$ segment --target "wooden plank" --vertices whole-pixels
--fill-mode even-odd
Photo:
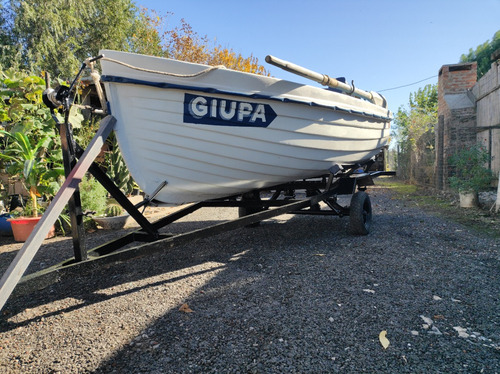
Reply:
[[[113,128],[116,121],[115,117],[108,116],[102,120],[99,129],[89,145],[80,159],[73,169],[49,206],[47,210],[3,276],[0,281],[0,310],[1,310],[42,244],[46,235],[59,216],[73,194],[84,175],[100,152],[102,147]]]

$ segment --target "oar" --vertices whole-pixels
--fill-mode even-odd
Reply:
[[[372,91],[368,92],[345,83],[341,82],[334,78],[332,78],[325,74],[318,73],[295,64],[270,55],[265,58],[266,62],[287,71],[312,80],[328,87],[339,89],[351,95],[366,99],[379,106],[388,107],[385,98],[381,95]]]

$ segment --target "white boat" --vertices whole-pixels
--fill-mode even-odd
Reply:
[[[391,114],[380,98],[375,103],[328,89],[306,85],[269,77],[174,60],[107,50],[102,50],[102,76],[111,113],[117,120],[115,131],[123,156],[134,179],[147,194],[152,194],[165,180],[167,184],[155,198],[170,204],[180,204],[230,196],[301,179],[310,178],[325,174],[332,166],[363,162],[373,157],[387,144],[390,133]]]

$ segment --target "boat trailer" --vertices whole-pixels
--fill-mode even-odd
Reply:
[[[0,310],[14,290],[16,295],[27,294],[46,287],[56,282],[88,271],[102,265],[131,259],[149,254],[166,251],[176,246],[239,228],[256,226],[261,221],[285,214],[329,215],[349,218],[348,230],[355,235],[365,235],[369,233],[372,219],[372,211],[370,199],[365,190],[367,186],[373,185],[373,178],[383,175],[393,175],[393,172],[377,171],[367,171],[372,162],[361,165],[351,165],[337,166],[330,170],[330,174],[311,179],[296,181],[260,190],[256,190],[240,195],[190,204],[154,222],[150,222],[139,210],[154,202],[154,195],[145,197],[143,201],[135,205],[125,196],[93,161],[97,157],[116,120],[110,116],[104,119],[96,136],[69,174],[65,182],[44,215],[7,270],[0,281]],[[97,178],[115,199],[136,221],[141,227],[105,244],[86,250],[81,227],[73,226],[74,256],[51,267],[28,275],[22,276],[41,245],[47,233],[77,189],[80,181],[87,170]],[[161,233],[160,229],[203,208],[216,208],[218,207],[231,207],[238,208],[239,218],[192,231],[176,234]],[[81,207],[69,204],[70,209],[75,209],[76,222],[84,222]],[[352,195],[350,206],[342,206],[338,201],[339,195]],[[305,197],[297,198],[298,194]]]
[[[373,159],[363,164],[347,165],[336,165],[329,170],[329,174],[252,191],[240,195],[190,204],[154,222],[150,222],[140,210],[154,203],[155,194],[168,185],[168,181],[163,182],[151,196],[146,196],[142,202],[134,205],[94,162],[114,127],[116,119],[109,114],[102,121],[99,129],[85,151],[73,139],[69,119],[71,86],[62,97],[57,97],[62,103],[66,114],[64,123],[59,123],[54,115],[61,138],[66,179],[39,222],[0,280],[0,311],[14,290],[16,295],[31,293],[63,279],[94,269],[100,265],[123,261],[148,254],[167,251],[176,246],[238,228],[256,226],[261,221],[284,214],[349,216],[349,231],[356,235],[365,235],[369,233],[372,217],[371,201],[365,191],[368,186],[373,185],[373,178],[383,175],[394,175],[394,172],[370,171]],[[84,218],[78,189],[79,183],[87,172],[91,173],[141,227],[109,242],[88,250],[85,241]],[[45,237],[67,205],[71,221],[74,256],[53,266],[31,274],[23,275],[44,241]],[[159,232],[163,228],[201,208],[230,207],[238,208],[239,218],[192,231],[174,235]],[[349,206],[342,206],[338,201],[339,195],[352,195]],[[58,93],[48,92],[55,97]],[[84,62],[81,71],[85,68]]]

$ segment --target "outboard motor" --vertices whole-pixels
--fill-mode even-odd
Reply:
[[[70,87],[64,86],[60,86],[55,89],[51,88],[47,88],[43,93],[42,98],[45,105],[51,109],[55,109],[61,107],[64,103],[65,98],[69,97],[70,91]]]

